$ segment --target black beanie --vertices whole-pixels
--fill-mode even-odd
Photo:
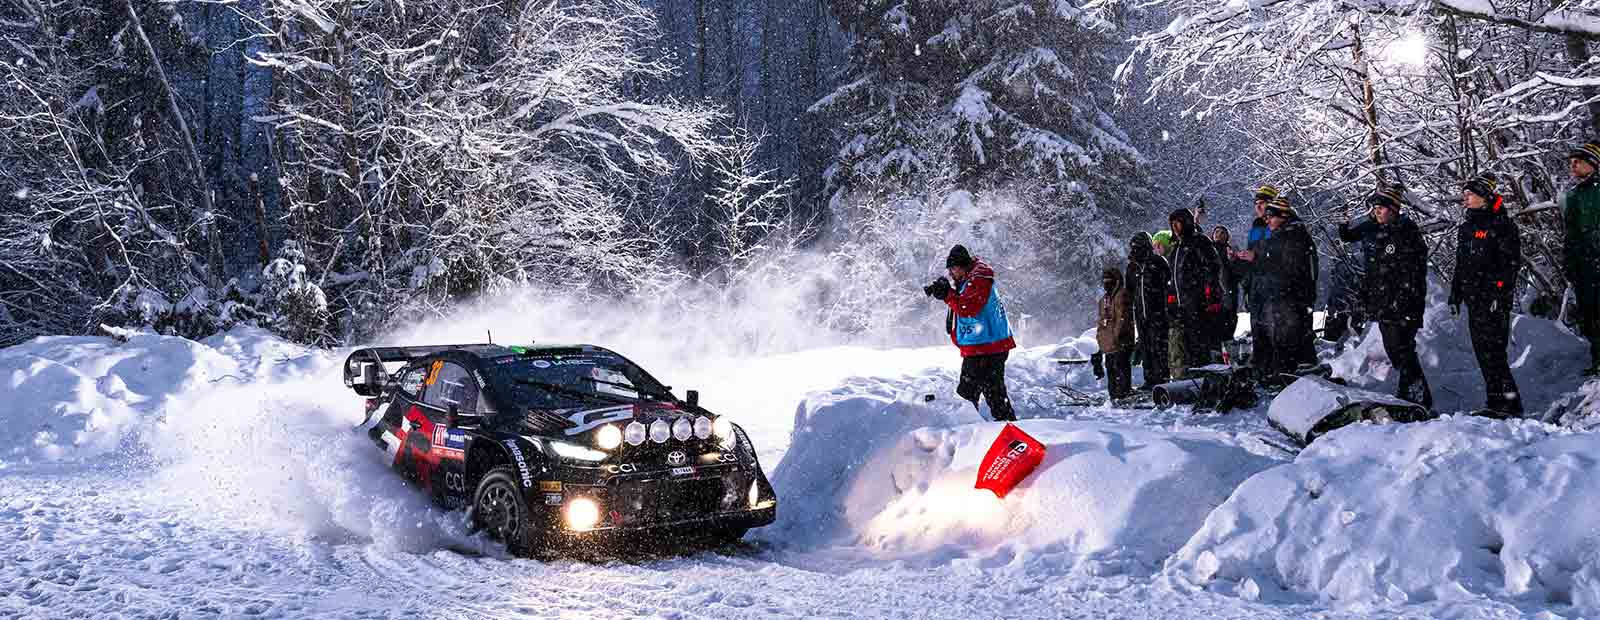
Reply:
[[[972,256],[964,246],[958,244],[953,247],[947,257],[946,264],[946,268],[959,267],[970,269],[974,262]]]
[[[1471,192],[1485,199],[1491,201],[1496,197],[1498,184],[1494,177],[1487,173],[1483,173],[1463,184],[1463,190]]]
[[[1568,155],[1569,159],[1578,159],[1587,162],[1593,167],[1600,168],[1600,144],[1593,142],[1589,142],[1573,149]]]

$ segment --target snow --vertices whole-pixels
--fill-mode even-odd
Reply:
[[[1042,419],[1022,421],[1018,426],[1046,445],[1045,462],[1004,500],[973,487],[980,461],[1003,427],[999,422],[975,422],[965,402],[933,406],[888,397],[896,383],[853,386],[809,398],[796,414],[794,444],[772,477],[775,487],[811,500],[784,510],[770,535],[794,545],[848,545],[881,558],[923,563],[1030,553],[1061,555],[1101,576],[1131,570],[1149,573],[1184,542],[1210,512],[1245,478],[1276,463],[1212,433],[1154,431],[1124,424]]]
[[[1246,481],[1167,565],[1171,574],[1193,582],[1223,585],[1247,579],[1270,591],[1308,593],[1343,606],[1390,606],[1405,602],[1462,600],[1485,595],[1549,604],[1574,604],[1588,615],[1600,611],[1600,560],[1593,535],[1600,523],[1590,508],[1600,499],[1600,462],[1594,459],[1600,438],[1525,421],[1501,422],[1472,418],[1451,418],[1422,424],[1353,426],[1331,433],[1310,446],[1291,464],[1275,468]]]
[[[1002,426],[953,395],[959,359],[951,347],[880,349],[794,341],[774,351],[751,352],[733,335],[711,331],[662,334],[650,314],[578,304],[498,305],[416,327],[394,340],[430,343],[479,339],[488,325],[502,342],[589,340],[615,347],[747,428],[780,497],[779,521],[733,547],[700,553],[598,561],[514,559],[464,529],[460,513],[442,512],[388,472],[381,453],[351,429],[360,421],[360,400],[340,383],[340,353],[311,350],[244,328],[198,342],[138,332],[115,338],[40,338],[0,352],[0,441],[0,535],[12,543],[0,570],[0,617],[98,616],[116,608],[166,615],[354,618],[465,615],[480,617],[1035,617],[1201,618],[1570,617],[1600,612],[1600,575],[1589,507],[1599,500],[1595,436],[1563,427],[1456,417],[1416,425],[1352,425],[1321,438],[1296,457],[1266,421],[1268,405],[1230,414],[1067,406],[1055,387],[1104,393],[1086,367],[1055,364],[1095,350],[1090,336],[1012,352],[1007,375],[1023,429],[1048,445],[1045,463],[1003,501],[973,488],[977,463]],[[1600,392],[1571,378],[1583,344],[1554,324],[1519,317],[1515,325],[1516,367],[1535,405],[1578,419]],[[1422,344],[1437,395],[1454,389],[1475,399],[1458,321],[1432,314]],[[1366,340],[1334,361],[1342,369],[1372,374],[1367,387],[1383,390],[1386,370]],[[392,595],[371,597],[374,582]]]

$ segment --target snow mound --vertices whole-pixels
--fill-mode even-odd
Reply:
[[[129,448],[162,415],[170,399],[237,372],[239,366],[230,358],[202,344],[179,338],[136,334],[125,342],[103,337],[44,337],[0,350],[0,401],[7,404],[0,416],[0,445],[0,464],[85,460]]]
[[[1592,509],[1600,499],[1600,436],[1573,433],[1537,422],[1448,417],[1430,423],[1350,426],[1328,434],[1308,447],[1294,462],[1258,474],[1241,485],[1167,564],[1166,571],[1178,579],[1255,598],[1302,593],[1350,607],[1383,606],[1412,602],[1461,600],[1483,595],[1600,610],[1600,521]]]
[[[1587,343],[1556,322],[1514,314],[1508,351],[1509,360],[1529,417],[1536,417],[1581,385],[1581,372],[1588,364]],[[1419,356],[1433,391],[1436,412],[1474,411],[1484,405],[1484,384],[1471,343],[1467,325],[1468,315],[1465,310],[1458,316],[1452,316],[1444,305],[1435,305],[1428,310],[1423,330],[1418,335]],[[1375,324],[1371,324],[1360,343],[1332,361],[1335,375],[1350,380],[1351,384],[1393,394],[1399,373],[1390,365]]]
[[[811,397],[799,407],[790,450],[774,472],[774,484],[785,501],[769,536],[789,544],[851,546],[881,558],[933,563],[964,559],[1064,553],[1095,572],[1153,571],[1197,529],[1214,507],[1220,505],[1240,482],[1276,463],[1232,443],[1219,433],[1160,431],[1110,423],[1043,419],[1024,420],[1017,425],[1048,446],[1044,464],[1003,500],[973,487],[979,463],[1004,425],[979,421],[966,403],[923,404],[919,399],[901,397],[893,382],[861,383]]]

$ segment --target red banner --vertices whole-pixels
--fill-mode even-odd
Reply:
[[[1045,455],[1045,446],[1013,424],[1007,423],[981,462],[975,488],[990,490],[1002,499],[1019,483],[1042,463]]]

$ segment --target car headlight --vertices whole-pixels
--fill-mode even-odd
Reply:
[[[717,417],[712,426],[713,433],[717,438],[721,446],[725,449],[731,449],[735,442],[735,435],[732,422],[724,417]]]
[[[582,531],[593,529],[600,521],[600,510],[598,505],[594,500],[587,498],[578,498],[568,502],[564,511],[567,528],[571,530]]]
[[[637,421],[633,421],[628,424],[625,430],[624,435],[625,441],[632,446],[637,446],[643,444],[647,439],[647,429],[645,425]]]
[[[548,444],[557,455],[563,458],[576,460],[596,462],[606,459],[609,453],[580,445],[556,440],[547,440]]]
[[[672,429],[674,438],[680,441],[687,441],[693,435],[693,428],[692,424],[689,420],[681,418],[674,422]]]
[[[695,437],[702,440],[708,439],[713,434],[713,425],[710,419],[704,416],[698,416],[695,421],[693,427]]]
[[[607,424],[599,429],[595,435],[595,442],[597,447],[605,451],[613,450],[620,446],[624,438],[623,433],[618,427],[613,424]]]
[[[669,438],[671,433],[670,426],[664,420],[658,419],[650,424],[649,433],[651,441],[664,444]]]

